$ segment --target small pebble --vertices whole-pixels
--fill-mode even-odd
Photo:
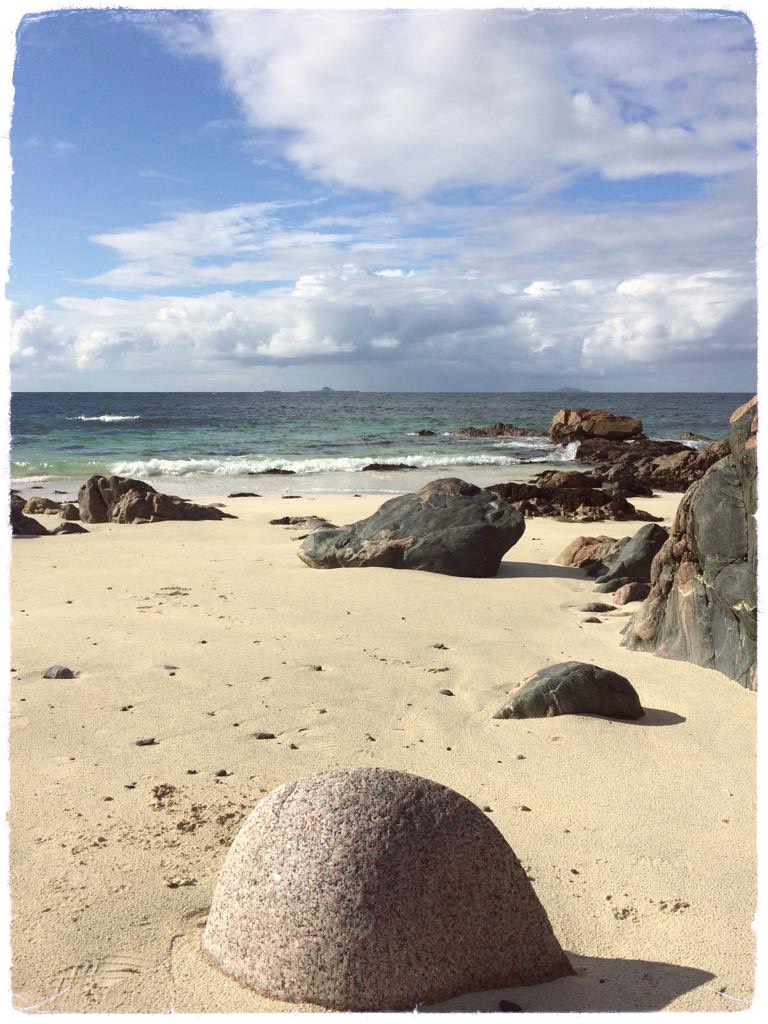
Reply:
[[[525,805],[520,805],[520,810],[524,812],[530,812],[531,808]]]
[[[438,691],[438,692],[443,695],[450,696],[454,696],[454,692],[449,689],[442,689]]]
[[[232,773],[230,773],[225,769],[220,769],[222,770],[218,770],[215,774],[215,777],[220,777],[218,778],[227,777]]]
[[[146,746],[157,745],[157,740],[153,737],[135,741],[135,746]]]
[[[260,731],[253,734],[253,737],[259,740],[268,740],[275,739],[275,735],[268,732]]]
[[[522,760],[526,759],[525,755],[519,754],[516,757],[517,760]]]
[[[51,679],[74,679],[74,672],[68,667],[60,665],[55,665],[48,668],[42,672],[42,678]]]

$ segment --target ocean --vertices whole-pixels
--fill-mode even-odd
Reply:
[[[111,473],[148,479],[160,490],[186,495],[218,495],[238,489],[283,493],[309,492],[394,493],[413,489],[430,479],[453,474],[479,484],[526,478],[545,468],[567,464],[575,468],[575,446],[551,445],[545,431],[554,413],[562,406],[600,408],[641,418],[647,436],[672,440],[686,430],[717,440],[727,433],[729,415],[752,395],[723,393],[374,393],[323,391],[297,392],[213,393],[14,393],[11,402],[11,486],[72,491],[90,475]],[[539,431],[537,437],[458,439],[451,433],[464,425],[483,426],[500,421]],[[407,463],[409,471],[363,472],[363,466],[372,463]],[[269,469],[292,470],[295,475],[258,475]],[[418,430],[432,430],[435,436],[419,437]]]

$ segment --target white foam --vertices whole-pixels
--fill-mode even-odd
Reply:
[[[279,458],[249,457],[237,459],[157,459],[114,462],[109,472],[123,476],[153,477],[162,476],[210,475],[217,476],[239,476],[262,473],[270,469],[292,470],[296,475],[309,475],[318,473],[357,472],[372,462],[395,461],[416,469],[461,466],[506,466],[519,464],[521,460],[508,456],[488,454],[458,456],[426,455],[396,456],[373,455],[363,458],[340,457],[311,459],[291,461]]]
[[[95,421],[108,423],[137,420],[141,418],[139,415],[128,415],[105,414],[98,416],[86,416],[66,417],[67,420],[90,422],[95,422]]]

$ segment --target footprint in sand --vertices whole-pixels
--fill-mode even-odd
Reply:
[[[49,991],[55,996],[71,990],[76,996],[98,997],[99,993],[120,985],[130,984],[132,979],[144,973],[154,966],[150,957],[143,957],[132,954],[118,955],[100,960],[89,961],[66,968],[54,975],[50,982]]]

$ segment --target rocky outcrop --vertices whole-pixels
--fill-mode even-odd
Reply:
[[[431,780],[386,768],[336,768],[282,785],[259,802],[238,833],[221,870],[202,939],[203,952],[227,975],[269,997],[347,1011],[417,1010],[418,1005],[476,991],[537,984],[574,973],[527,875],[508,843],[486,814],[465,797]]]
[[[362,471],[377,471],[382,472],[386,471],[405,470],[413,469],[415,467],[402,463],[371,463],[362,467]]]
[[[488,489],[528,517],[553,517],[569,521],[588,522],[637,520],[642,521],[657,521],[657,517],[638,509],[622,497],[601,488],[570,486],[561,487],[526,483],[512,482],[490,485]]]
[[[617,416],[609,411],[580,408],[576,409],[562,408],[554,415],[548,430],[550,439],[553,443],[566,444],[574,441],[595,438],[610,440],[624,440],[642,436],[642,422],[638,419],[626,416]]]
[[[25,500],[17,494],[12,493],[10,497],[10,518],[13,537],[28,537],[48,535],[49,531],[40,523],[24,514]]]
[[[416,435],[422,437],[431,437],[436,436],[436,432],[428,429],[421,429],[416,431]]]
[[[522,683],[493,717],[499,719],[542,718],[568,714],[594,715],[620,719],[635,720],[645,715],[637,693],[626,678],[608,670],[583,662],[569,661],[541,669]]]
[[[690,661],[717,670],[748,688],[756,689],[756,476],[757,398],[733,413],[729,429],[730,455],[716,462],[683,496],[668,539],[652,565],[650,595],[627,628],[626,645],[637,650],[651,651],[663,657]]]
[[[415,493],[398,496],[386,502],[370,517],[345,527],[320,530],[304,540],[299,555],[306,564],[314,568],[364,567],[373,566],[420,570],[457,576],[491,577],[496,575],[502,557],[522,536],[525,528],[523,515],[488,491],[454,478],[446,478],[431,482]]]
[[[60,535],[87,534],[88,532],[79,522],[66,521],[63,522],[51,531],[52,535]]]
[[[160,493],[144,481],[116,476],[107,477],[93,476],[80,488],[78,497],[81,521],[88,523],[147,523],[174,520],[217,520],[235,517],[215,507],[198,505],[179,497]]]
[[[543,431],[518,427],[513,424],[500,422],[485,427],[463,426],[454,431],[454,436],[462,438],[485,438],[508,437],[543,437]]]
[[[706,441],[711,442],[713,439],[704,435],[689,431],[685,431],[678,435],[679,440],[687,441]]]
[[[586,441],[580,444],[575,457],[579,462],[608,463],[596,471],[603,481],[603,485],[614,484],[627,488],[640,485],[659,490],[672,491],[683,491],[694,482],[702,477],[709,467],[729,453],[729,441],[717,441],[703,449],[696,449],[677,441],[653,441],[645,439],[627,443],[599,441]]]

